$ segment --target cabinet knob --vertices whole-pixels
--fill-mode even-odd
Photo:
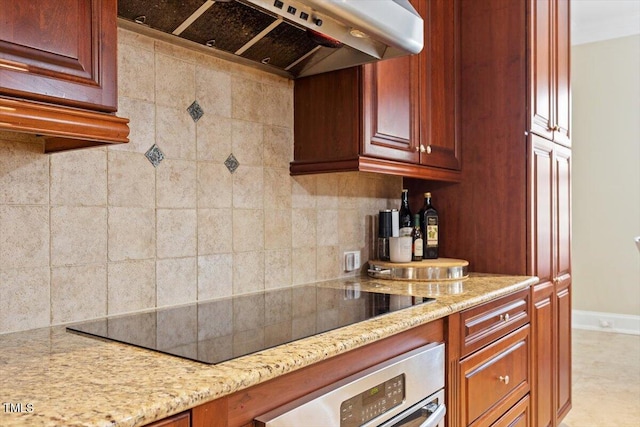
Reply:
[[[429,154],[431,154],[432,150],[430,145],[427,145],[426,149],[426,153]]]
[[[425,153],[427,150],[427,148],[426,150],[423,144],[420,144],[420,151],[421,153]]]
[[[416,146],[415,149],[416,152],[419,152],[420,151],[420,147],[418,146]]]
[[[509,314],[507,313],[503,315],[500,315],[500,320],[506,322],[508,322],[510,318]]]
[[[507,384],[509,384],[510,379],[508,375],[504,376],[500,376],[499,379],[502,382],[506,385]]]

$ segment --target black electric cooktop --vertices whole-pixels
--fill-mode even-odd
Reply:
[[[361,291],[356,283],[338,289],[313,285],[292,287],[168,308],[162,308],[147,312],[105,318],[68,326],[66,330],[96,337],[133,345],[209,364],[217,363],[361,321],[414,305],[430,302],[433,298],[391,295],[384,293]]]

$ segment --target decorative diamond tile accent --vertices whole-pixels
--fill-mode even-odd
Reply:
[[[230,154],[224,163],[230,172],[230,173],[234,173],[237,168],[239,167],[239,163],[238,161],[233,154]]]
[[[195,122],[197,122],[204,114],[204,112],[201,107],[196,100],[187,108],[187,110],[194,121]]]
[[[161,163],[164,158],[164,154],[156,144],[153,144],[149,150],[145,153],[145,156],[150,162],[154,167],[156,167]]]

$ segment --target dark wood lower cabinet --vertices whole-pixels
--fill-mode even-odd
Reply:
[[[531,301],[528,290],[520,291],[449,316],[447,320],[447,357],[448,363],[447,384],[448,427],[521,425],[528,426],[530,412],[529,407],[532,375],[531,366],[532,328],[530,324],[531,316]]]
[[[254,418],[271,410],[372,366],[396,356],[432,342],[444,342],[444,320],[440,319],[395,335],[276,378],[230,395],[199,406],[192,409],[192,427],[244,427],[251,424]]]
[[[571,408],[571,305],[570,280],[566,277],[562,279],[540,283],[532,288],[533,307],[532,322],[533,326],[532,333],[532,401],[536,410],[532,414],[532,426],[549,427],[558,426]]]

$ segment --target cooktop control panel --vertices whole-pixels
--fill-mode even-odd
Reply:
[[[401,374],[384,382],[372,387],[365,391],[342,402],[340,409],[340,427],[358,427],[375,418],[389,410],[401,404],[405,398],[405,375]]]

